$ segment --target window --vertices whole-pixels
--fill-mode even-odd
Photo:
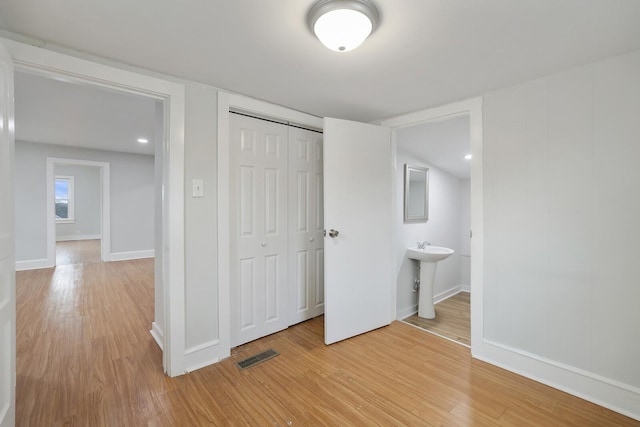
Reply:
[[[55,215],[57,223],[74,223],[74,176],[55,176]]]

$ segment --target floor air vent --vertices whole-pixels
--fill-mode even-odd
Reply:
[[[279,355],[279,353],[272,349],[269,349],[258,354],[238,362],[235,364],[241,369],[246,369],[268,360],[274,357]]]

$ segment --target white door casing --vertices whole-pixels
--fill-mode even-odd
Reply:
[[[289,127],[289,270],[290,292],[289,309],[290,315],[289,326],[317,316],[324,312],[324,250],[323,227],[323,149],[321,133],[295,127]]]
[[[162,283],[163,301],[156,301],[164,311],[164,333],[162,337],[163,365],[166,373],[171,376],[185,374],[185,265],[184,216],[184,164],[185,88],[183,84],[169,81],[134,72],[113,67],[3,38],[0,42],[9,50],[16,66],[23,70],[47,76],[63,77],[69,80],[153,98],[163,102],[164,116],[162,150],[163,171],[162,182],[163,206],[161,239],[163,248]]]
[[[325,228],[328,232],[325,241],[325,343],[330,344],[390,324],[395,318],[395,303],[396,297],[394,272],[393,189],[395,168],[390,129],[377,126],[329,118],[324,118],[324,194]],[[331,230],[337,230],[337,237],[330,237]]]
[[[281,124],[239,115],[233,113],[230,118],[231,172],[230,182],[231,198],[230,232],[231,236],[231,346],[236,346],[287,328],[288,324],[287,301],[288,297],[287,262],[287,205],[288,151],[287,127]]]
[[[2,206],[0,210],[0,427],[9,427],[15,424],[16,351],[16,321],[14,239],[14,183],[13,179],[14,159],[14,104],[13,81],[13,62],[5,48],[0,43],[0,202]]]
[[[76,165],[94,167],[100,168],[100,189],[101,241],[101,257],[102,261],[107,262],[111,260],[111,256],[110,197],[110,163],[106,162],[74,159],[47,157],[46,169],[47,189],[46,188],[47,198],[46,207],[48,212],[47,217],[47,264],[51,267],[55,266],[56,231],[55,210],[55,196],[54,191],[55,175],[54,171],[56,165]]]

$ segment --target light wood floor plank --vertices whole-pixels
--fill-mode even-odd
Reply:
[[[100,240],[78,240],[76,241],[64,241],[56,242],[56,266],[93,262],[100,262],[101,256]]]
[[[471,345],[470,302],[470,294],[467,292],[461,292],[435,305],[436,319],[428,319],[422,318],[415,314],[402,320],[418,327],[445,337],[469,346]]]
[[[323,317],[313,319],[281,332],[233,349],[231,357],[217,364],[177,378],[167,378],[162,372],[160,351],[148,332],[153,318],[153,259],[105,263],[89,261],[48,269],[17,272],[18,329],[17,334],[17,421],[19,426],[177,426],[234,425],[269,426],[472,425],[609,425],[636,426],[640,423],[567,394],[471,358],[468,349],[400,322],[328,347],[323,344]],[[234,363],[271,347],[282,354],[264,363],[242,371]]]

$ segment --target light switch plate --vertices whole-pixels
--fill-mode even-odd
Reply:
[[[193,179],[192,182],[192,197],[196,198],[200,198],[204,197],[203,179]]]

